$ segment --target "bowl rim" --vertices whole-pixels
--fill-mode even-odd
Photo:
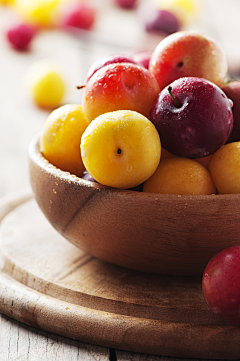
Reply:
[[[236,194],[223,194],[201,195],[166,194],[145,192],[141,192],[127,189],[118,189],[113,187],[107,186],[81,178],[75,175],[56,167],[45,158],[40,149],[40,141],[41,131],[34,136],[30,142],[28,149],[28,154],[29,158],[33,160],[34,163],[44,171],[55,178],[61,179],[61,181],[69,183],[73,183],[82,187],[92,188],[97,191],[104,191],[119,194],[123,196],[133,197],[150,198],[162,200],[180,200],[193,202],[200,201],[216,201],[217,199],[222,200],[240,200],[240,193]]]

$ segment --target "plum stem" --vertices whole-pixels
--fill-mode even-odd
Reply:
[[[86,87],[86,85],[83,85],[75,87],[79,90],[80,89],[84,89],[82,88]]]
[[[168,92],[169,92],[172,98],[176,104],[179,109],[181,107],[181,103],[177,101],[177,100],[173,94],[172,92],[172,88],[170,85],[168,88]]]

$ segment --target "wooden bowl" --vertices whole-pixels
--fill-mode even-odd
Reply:
[[[48,220],[57,231],[70,242],[95,257],[114,264],[137,270],[167,275],[179,275],[201,276],[209,259],[224,248],[240,244],[240,194],[229,195],[192,196],[155,194],[115,189],[84,180],[54,167],[42,156],[39,146],[39,135],[32,140],[29,149],[30,180],[34,195],[39,206]]]

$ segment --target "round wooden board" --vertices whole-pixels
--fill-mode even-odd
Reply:
[[[201,278],[193,277],[178,277],[162,276],[130,270],[101,261],[85,253],[68,242],[55,231],[42,214],[33,198],[25,195],[3,203],[0,208],[1,226],[0,240],[1,260],[0,285],[0,311],[20,321],[41,329],[85,342],[131,351],[170,356],[221,359],[239,359],[240,349],[240,328],[225,323],[212,313],[206,305],[201,292]]]

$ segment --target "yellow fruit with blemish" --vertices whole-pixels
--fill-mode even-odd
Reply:
[[[82,136],[81,145],[81,151],[83,162],[87,170],[96,181],[104,185],[124,189],[132,188],[140,184],[150,177],[154,172],[159,164],[161,152],[161,145],[159,136],[156,129],[149,119],[137,112],[128,110],[120,110],[103,114],[94,119],[89,125]]]

